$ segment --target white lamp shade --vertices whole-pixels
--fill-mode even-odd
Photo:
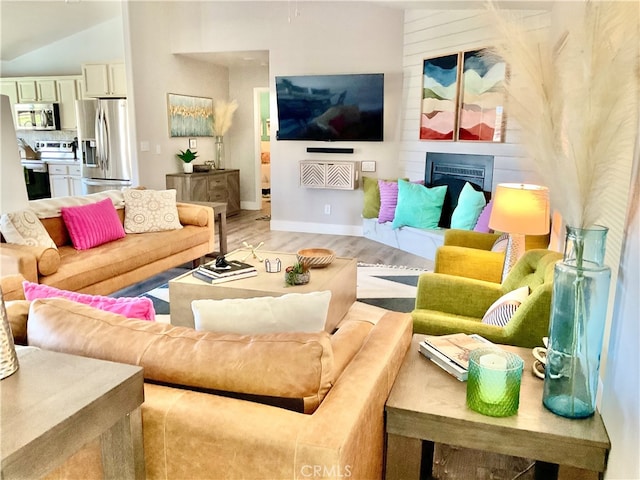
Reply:
[[[1,134],[0,153],[0,213],[5,213],[22,210],[28,208],[28,197],[24,175],[19,152],[12,111],[8,95],[0,95]]]
[[[542,235],[549,232],[550,222],[549,194],[548,188],[535,185],[508,183],[498,185],[494,193],[492,210],[488,226],[494,230],[513,234],[534,235]]]

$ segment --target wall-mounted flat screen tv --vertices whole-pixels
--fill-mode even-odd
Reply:
[[[344,74],[332,75],[276,76],[276,94],[279,125],[277,135],[277,140],[352,141],[383,141],[384,74]]]

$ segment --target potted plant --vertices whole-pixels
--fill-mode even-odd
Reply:
[[[190,163],[198,157],[197,152],[193,151],[193,152],[189,149],[183,151],[181,150],[179,154],[175,154],[183,163],[183,168],[185,173],[193,173],[193,165]]]
[[[291,266],[288,266],[285,270],[285,283],[290,286],[299,285],[305,284],[309,282],[310,278],[310,271],[309,266],[305,263],[298,262]]]

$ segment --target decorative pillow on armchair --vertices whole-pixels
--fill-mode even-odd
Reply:
[[[482,323],[492,325],[503,327],[506,326],[509,321],[514,314],[521,303],[525,301],[529,294],[529,286],[525,286],[507,293],[494,302],[489,308],[483,317]]]
[[[153,190],[128,189],[124,191],[125,211],[124,229],[126,233],[139,233],[154,232],[179,229],[183,228],[180,222],[176,202],[176,189],[159,191]]]

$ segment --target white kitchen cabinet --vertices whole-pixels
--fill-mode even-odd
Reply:
[[[52,164],[48,164],[51,197],[73,196],[82,194],[81,171],[81,165]]]
[[[24,79],[17,82],[18,94],[18,103],[41,102],[57,102],[58,100],[56,84],[56,79]]]
[[[101,97],[126,97],[126,76],[124,63],[109,63],[107,64],[86,64],[82,66],[84,83],[84,88],[83,95],[90,98]]]
[[[81,88],[81,77],[70,77],[68,78],[62,78],[57,80],[57,89],[59,101],[60,118],[61,124],[61,129],[77,129],[77,122],[75,106],[75,101],[81,98],[80,96]]]

